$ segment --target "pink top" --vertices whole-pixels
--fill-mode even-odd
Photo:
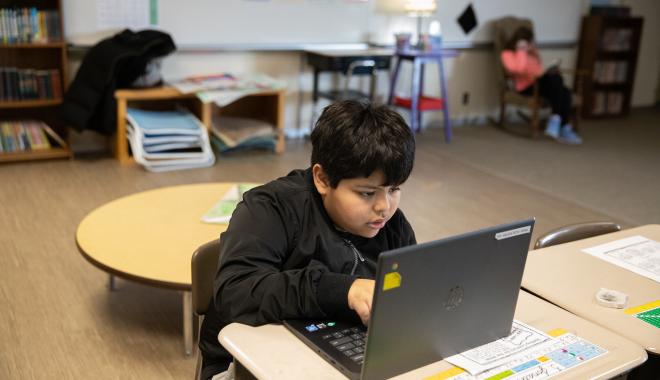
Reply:
[[[540,60],[536,55],[530,54],[524,50],[504,50],[501,54],[501,60],[506,70],[512,77],[517,91],[521,91],[533,84],[537,78],[541,76],[543,72]]]

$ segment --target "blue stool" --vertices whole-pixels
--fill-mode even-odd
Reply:
[[[388,104],[409,109],[411,114],[411,128],[414,132],[418,132],[421,128],[421,113],[424,111],[435,110],[443,110],[445,142],[451,142],[452,135],[449,108],[447,102],[448,94],[447,94],[443,63],[443,58],[458,56],[457,50],[442,49],[433,51],[410,50],[398,51],[394,57],[396,61],[394,71],[391,82]],[[423,81],[424,65],[428,63],[437,63],[439,70],[440,89],[441,91],[440,97],[423,96]],[[395,88],[401,66],[402,61],[411,61],[413,65],[412,80],[412,88],[411,97],[407,98],[395,96]]]

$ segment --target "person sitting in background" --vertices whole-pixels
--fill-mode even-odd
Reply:
[[[572,97],[570,90],[564,85],[562,77],[556,66],[544,72],[539,54],[534,42],[534,35],[532,30],[526,27],[519,27],[514,33],[501,55],[501,60],[506,71],[512,76],[516,91],[525,95],[532,95],[534,91],[534,84],[538,85],[539,94],[549,102],[552,110],[552,114],[547,123],[544,134],[560,142],[571,144],[582,144],[582,139],[573,129],[570,123],[570,117]]]

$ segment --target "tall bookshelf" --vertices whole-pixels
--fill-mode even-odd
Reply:
[[[636,70],[643,19],[639,17],[611,17],[600,15],[583,16],[582,22],[580,43],[577,63],[578,69],[587,71],[591,74],[584,82],[583,92],[584,100],[582,110],[584,118],[602,118],[624,116],[628,115],[629,111]]]
[[[67,128],[59,117],[64,87],[67,82],[67,60],[66,45],[63,38],[62,0],[0,0],[0,138],[3,145],[0,154],[0,162],[21,161],[71,157],[72,153],[67,142]],[[44,130],[43,134],[35,133],[34,129]],[[50,128],[42,128],[43,123]]]

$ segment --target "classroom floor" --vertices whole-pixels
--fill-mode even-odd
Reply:
[[[308,141],[289,141],[286,153],[280,156],[264,153],[245,154],[220,158],[212,168],[167,173],[150,173],[137,166],[121,166],[111,159],[82,159],[0,165],[0,197],[3,201],[0,216],[0,305],[0,379],[56,378],[145,379],[172,379],[193,378],[194,360],[184,358],[181,337],[181,298],[177,293],[119,280],[117,291],[108,292],[106,274],[88,263],[77,251],[74,236],[77,225],[88,212],[113,199],[136,192],[164,186],[212,181],[247,181],[264,182],[287,173],[290,169],[306,167],[309,162],[310,145]],[[415,229],[420,242],[529,216],[538,218],[534,236],[560,225],[587,220],[611,219],[627,226],[660,222],[657,169],[660,151],[657,122],[660,109],[635,111],[631,117],[614,122],[586,122],[582,129],[587,143],[581,147],[566,147],[547,140],[531,140],[512,136],[488,126],[458,128],[452,145],[442,143],[440,130],[430,129],[419,135],[416,163],[412,176],[404,186],[401,206]],[[604,152],[615,152],[611,163],[603,167]],[[630,130],[634,130],[636,144],[626,143]]]

